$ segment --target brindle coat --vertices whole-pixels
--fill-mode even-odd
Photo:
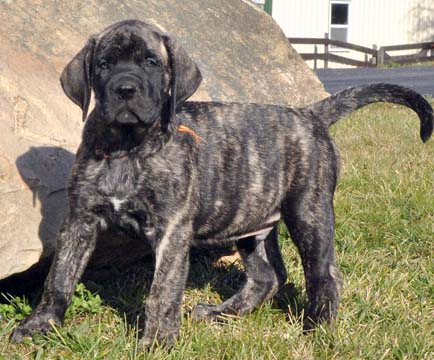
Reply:
[[[61,79],[66,94],[83,109],[83,118],[86,119],[92,86],[97,104],[87,120],[68,186],[70,211],[59,232],[56,252],[40,303],[30,316],[15,329],[11,340],[20,341],[24,335],[50,330],[50,320],[61,323],[77,283],[94,249],[97,235],[100,231],[116,226],[140,236],[151,244],[155,252],[155,272],[145,311],[145,329],[142,345],[148,346],[154,341],[173,341],[178,333],[181,316],[181,304],[189,266],[189,249],[193,244],[235,242],[245,265],[247,281],[236,294],[218,306],[198,305],[192,316],[197,319],[214,317],[222,313],[246,314],[262,302],[271,298],[286,280],[287,275],[277,243],[277,224],[280,218],[285,222],[302,258],[309,302],[306,314],[306,329],[320,321],[333,319],[336,315],[342,284],[333,246],[334,223],[333,198],[338,172],[338,153],[328,131],[329,126],[353,110],[372,102],[387,101],[405,105],[416,111],[421,119],[421,137],[426,142],[433,130],[432,108],[421,96],[411,90],[396,85],[378,84],[348,89],[306,108],[295,108],[253,104],[183,102],[195,91],[201,80],[200,72],[182,48],[169,36],[140,21],[125,21],[112,26],[90,40],[65,69]]]

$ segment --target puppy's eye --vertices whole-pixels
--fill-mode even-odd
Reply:
[[[158,66],[158,62],[157,59],[152,58],[149,58],[145,59],[145,60],[144,64],[149,67],[156,67]]]
[[[110,68],[110,64],[105,60],[101,60],[98,65],[98,67],[102,70],[106,70]]]

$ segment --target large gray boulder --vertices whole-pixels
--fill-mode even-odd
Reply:
[[[53,252],[57,230],[65,214],[67,204],[65,185],[79,141],[82,127],[80,110],[62,92],[58,79],[63,67],[84,44],[88,36],[117,21],[129,18],[138,18],[154,24],[176,36],[198,64],[203,74],[203,82],[192,100],[217,100],[299,105],[309,103],[326,95],[320,82],[288,43],[283,33],[271,18],[246,0],[184,0],[126,0],[121,2],[109,0],[68,1],[0,0],[0,247],[0,279],[24,271],[36,263],[48,263],[47,259]],[[97,255],[90,266],[96,267],[112,262],[121,263],[142,255],[146,248],[145,244],[134,239],[121,239],[115,234],[107,234],[99,240]]]

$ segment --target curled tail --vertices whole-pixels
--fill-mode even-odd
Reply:
[[[433,132],[433,109],[426,99],[418,93],[408,88],[402,86],[391,84],[380,83],[376,84],[372,84],[355,87],[351,87],[336,93],[325,99],[309,106],[304,109],[310,112],[313,116],[321,118],[329,127],[351,112],[370,103],[379,102],[390,102],[406,106],[410,108],[418,114],[421,123],[420,132],[420,136],[424,143],[430,138]]]

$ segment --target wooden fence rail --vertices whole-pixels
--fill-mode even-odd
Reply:
[[[403,64],[410,63],[428,61],[434,61],[434,42],[423,42],[421,43],[400,45],[396,45],[380,47],[378,51],[379,64],[396,63]],[[414,54],[406,55],[402,55],[392,56],[387,53],[393,51],[414,50],[420,50],[420,51]]]
[[[393,63],[404,64],[427,61],[434,61],[434,42],[426,42],[411,44],[384,46],[379,48],[375,45],[371,48],[329,38],[328,33],[325,33],[325,38],[288,38],[291,44],[315,45],[313,53],[299,53],[304,60],[314,60],[314,69],[316,69],[318,60],[324,61],[324,68],[328,68],[328,62],[334,62],[359,67],[372,67],[380,65]],[[345,49],[360,52],[364,55],[364,61],[352,59],[329,51],[331,46],[341,49]],[[396,51],[402,51],[405,50],[421,50],[415,54],[405,55],[400,55],[392,56],[389,52]],[[318,53],[318,45],[324,46],[324,53]]]

